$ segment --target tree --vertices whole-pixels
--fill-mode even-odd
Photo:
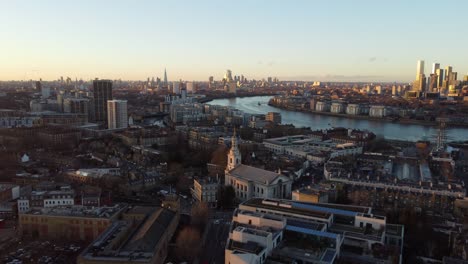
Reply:
[[[195,227],[199,230],[203,230],[205,226],[208,221],[209,211],[209,209],[206,203],[201,202],[193,205],[191,211],[191,225]]]
[[[200,232],[196,229],[192,227],[186,227],[181,230],[176,240],[176,252],[179,257],[184,260],[195,260],[200,252],[201,246],[200,241],[201,237]]]
[[[235,191],[233,187],[231,186],[221,186],[218,191],[218,206],[222,207],[223,208],[231,208],[234,206],[235,200]]]
[[[224,168],[225,166],[226,168],[227,162],[228,148],[224,145],[220,145],[212,154],[210,163],[215,164]]]

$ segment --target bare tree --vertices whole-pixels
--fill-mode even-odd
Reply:
[[[191,222],[192,226],[196,227],[200,230],[203,230],[208,220],[209,213],[209,209],[206,203],[197,203],[192,206],[191,215]]]
[[[201,248],[200,241],[201,237],[200,232],[196,229],[192,227],[186,227],[181,230],[176,240],[176,252],[179,257],[184,260],[192,260],[196,258],[200,252]]]

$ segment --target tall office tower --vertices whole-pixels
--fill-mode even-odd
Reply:
[[[436,72],[438,80],[437,88],[441,88],[443,83],[444,77],[444,70],[442,69],[437,69]]]
[[[272,77],[268,77],[267,79],[268,83],[272,83]]]
[[[453,86],[457,86],[457,72],[452,72],[449,77],[448,81],[448,85],[451,86],[451,85]]]
[[[127,104],[127,100],[109,100],[108,102],[107,100],[108,125],[108,129],[128,128]]]
[[[437,70],[440,69],[440,64],[438,63],[433,63],[432,70],[431,74],[432,72],[432,74],[436,74]]]
[[[414,81],[413,86],[413,90],[416,91],[420,92],[424,92],[426,87],[426,78],[424,74],[420,74],[416,80]]]
[[[108,118],[107,109],[108,111],[107,105],[107,101],[113,99],[112,92],[112,80],[93,80],[93,86],[94,118],[93,122],[101,122],[107,124]]]
[[[166,69],[165,67],[164,74],[164,85],[167,85],[168,83],[168,81]]]
[[[448,82],[450,79],[452,72],[452,66],[447,66],[445,70],[445,77],[444,79]]]
[[[209,78],[209,83],[213,83],[214,82],[214,78],[215,77],[211,76]]]
[[[429,80],[428,91],[429,92],[435,92],[437,91],[438,83],[438,78],[437,74],[430,74]]]
[[[231,82],[233,80],[232,75],[232,71],[228,69],[228,71],[227,69],[224,77],[224,78],[226,82]]]
[[[417,69],[416,80],[420,80],[419,79],[421,76],[421,74],[424,74],[424,60],[419,60],[417,63]]]

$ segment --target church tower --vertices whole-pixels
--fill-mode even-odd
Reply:
[[[236,134],[236,130],[234,128],[234,134],[231,141],[231,148],[228,154],[228,157],[227,166],[226,170],[229,171],[241,164],[241,154],[238,148],[238,143]]]

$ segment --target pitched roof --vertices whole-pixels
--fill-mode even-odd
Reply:
[[[160,240],[164,233],[169,227],[176,214],[172,211],[164,208],[160,208],[147,217],[144,222],[133,236],[129,242],[125,246],[125,250],[133,250],[152,251],[156,246]]]
[[[280,176],[282,176],[282,175],[275,172],[265,170],[246,165],[241,164],[236,167],[230,171],[229,170],[229,174],[235,177],[236,177],[263,184],[270,184]]]

